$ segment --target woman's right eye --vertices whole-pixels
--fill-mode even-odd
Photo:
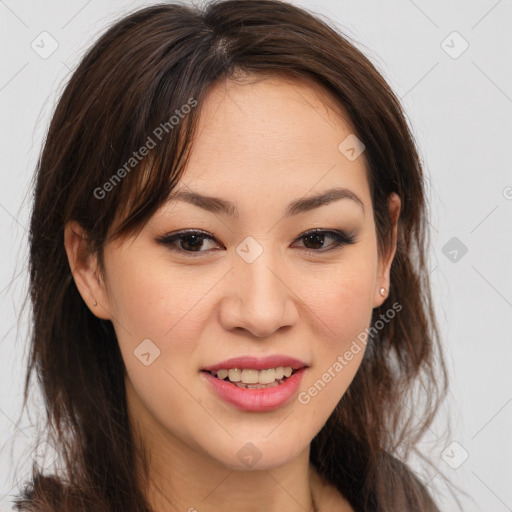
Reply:
[[[208,252],[208,250],[201,250],[204,246],[205,240],[214,241],[216,240],[210,233],[199,231],[184,231],[156,238],[158,242],[167,246],[169,249],[183,253],[186,253],[187,256],[196,256],[202,253]]]

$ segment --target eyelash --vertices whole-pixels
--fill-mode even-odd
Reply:
[[[311,235],[326,235],[333,239],[334,243],[330,245],[327,249],[313,249],[301,248],[302,252],[311,255],[327,252],[340,248],[346,245],[354,244],[356,240],[354,235],[343,231],[333,230],[328,230],[314,229],[306,232],[298,237],[295,241],[303,239]],[[188,230],[162,236],[157,238],[157,242],[167,246],[171,250],[183,253],[191,257],[197,257],[204,253],[208,253],[209,251],[188,251],[173,245],[177,241],[182,240],[188,236],[196,235],[201,239],[209,239],[215,241],[215,237],[205,231],[197,230]]]

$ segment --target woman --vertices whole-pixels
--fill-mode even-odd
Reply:
[[[34,322],[29,372],[40,377],[49,416],[46,431],[60,456],[60,469],[45,473],[34,468],[33,480],[18,501],[18,510],[171,511],[437,511],[429,492],[404,461],[430,424],[445,389],[446,376],[431,299],[427,268],[426,211],[423,176],[416,148],[399,102],[371,63],[339,33],[315,16],[285,2],[264,0],[230,0],[211,3],[202,10],[182,5],[158,5],[142,9],[115,23],[91,48],[71,78],[56,108],[38,166],[30,235],[31,288]],[[421,405],[407,405],[417,387],[422,387]]]

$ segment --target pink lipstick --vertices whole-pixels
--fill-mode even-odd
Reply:
[[[282,355],[273,355],[262,358],[251,356],[245,356],[228,359],[202,368],[201,373],[209,386],[220,398],[241,410],[259,412],[274,410],[288,403],[295,394],[308,367],[306,363],[298,359]]]

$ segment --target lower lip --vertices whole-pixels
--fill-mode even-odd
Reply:
[[[222,399],[241,410],[258,412],[274,410],[286,404],[293,396],[296,392],[307,368],[305,367],[297,371],[289,377],[280,385],[270,388],[251,389],[241,388],[233,384],[215,377],[206,371],[201,371],[210,386]]]

